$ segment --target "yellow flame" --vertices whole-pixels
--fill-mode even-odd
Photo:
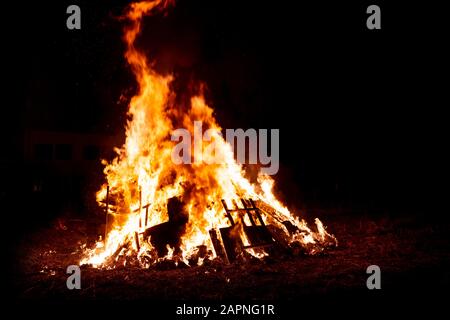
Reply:
[[[176,105],[171,97],[175,94],[170,87],[173,77],[159,74],[153,69],[143,52],[135,48],[135,41],[140,32],[143,16],[166,8],[170,2],[159,0],[136,2],[129,6],[126,17],[131,22],[125,29],[124,40],[127,46],[125,57],[137,80],[138,92],[130,101],[128,110],[129,120],[126,125],[126,141],[120,149],[116,149],[117,156],[109,163],[104,162],[106,182],[97,193],[98,203],[104,202],[109,188],[109,196],[114,199],[114,215],[104,244],[86,251],[81,263],[102,266],[109,264],[108,260],[128,242],[132,243],[136,233],[140,232],[146,226],[153,226],[166,221],[168,217],[166,208],[168,199],[175,196],[182,197],[189,219],[181,243],[182,260],[186,262],[199,245],[204,245],[211,251],[212,247],[208,231],[213,228],[223,227],[228,225],[220,199],[252,198],[268,205],[273,209],[270,215],[264,215],[264,220],[268,223],[276,224],[285,230],[281,222],[288,220],[300,230],[301,235],[292,239],[306,244],[326,241],[332,235],[328,234],[320,221],[316,220],[318,232],[314,232],[308,228],[305,222],[295,218],[287,208],[274,196],[273,189],[274,181],[270,176],[260,173],[256,184],[252,184],[244,175],[243,167],[235,161],[232,148],[220,134],[221,130],[213,114],[213,109],[207,105],[201,93],[192,97],[187,111]],[[202,121],[203,129],[210,129],[211,139],[199,149],[194,149],[194,158],[202,156],[204,161],[178,165],[173,163],[171,156],[175,143],[170,140],[171,132],[180,125],[194,135],[194,121]],[[152,248],[147,242],[137,252],[138,257],[143,257],[146,250],[151,252]],[[144,214],[135,212],[148,203],[148,221],[143,221]],[[174,256],[173,248],[169,248],[169,253],[166,258]],[[256,256],[261,257],[266,254],[251,251]],[[138,250],[136,245],[126,250]],[[207,150],[215,150],[214,154]]]

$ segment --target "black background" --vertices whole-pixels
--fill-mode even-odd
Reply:
[[[253,1],[177,1],[167,15],[146,19],[139,43],[157,63],[158,71],[174,73],[181,79],[195,79],[207,83],[207,96],[223,128],[280,128],[282,168],[276,178],[281,196],[293,207],[329,209],[341,206],[357,214],[363,211],[397,214],[420,214],[430,219],[447,219],[445,166],[448,96],[448,35],[444,10],[438,2],[332,1],[279,2]],[[12,73],[5,78],[14,88],[4,95],[3,153],[6,160],[5,182],[20,185],[20,172],[22,164],[21,141],[25,129],[64,130],[86,132],[122,132],[127,102],[119,96],[131,97],[136,87],[133,77],[123,58],[122,22],[117,19],[128,1],[102,1],[39,1],[25,3],[3,11],[6,35],[3,39],[3,49],[14,57],[3,60],[3,66]],[[382,12],[382,30],[367,30],[365,10],[369,4],[379,4]],[[82,30],[66,29],[66,7],[77,3],[82,9]],[[2,199],[8,204],[21,198],[19,192],[12,191]],[[24,218],[14,211],[8,211],[14,223]]]
[[[368,30],[365,25],[368,2],[353,3],[335,2],[274,3],[255,1],[178,1],[167,16],[147,19],[139,43],[145,49],[160,71],[173,73],[180,79],[182,88],[184,78],[206,82],[208,88],[207,95],[223,128],[281,128],[281,156],[282,168],[276,179],[287,187],[283,195],[296,204],[331,205],[344,204],[348,207],[380,208],[401,211],[433,211],[428,209],[438,203],[441,196],[441,187],[445,129],[446,47],[445,19],[438,5],[407,2],[386,3],[378,2],[382,9],[382,30]],[[128,1],[78,1],[82,11],[82,30],[68,30],[65,25],[68,2],[53,3],[40,1],[26,4],[12,30],[23,32],[14,38],[24,49],[12,45],[11,50],[24,57],[14,67],[21,89],[13,107],[20,115],[8,118],[7,132],[19,135],[26,128],[78,131],[123,132],[127,99],[133,94],[136,87],[133,77],[123,58],[122,30],[123,22],[118,19]],[[20,160],[20,147],[16,144],[3,150],[15,150]]]

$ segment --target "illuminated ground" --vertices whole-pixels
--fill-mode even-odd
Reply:
[[[79,258],[78,247],[88,239],[87,234],[91,232],[83,221],[66,221],[67,231],[55,226],[35,233],[23,239],[17,250],[17,263],[13,280],[16,296],[19,301],[38,300],[52,301],[113,299],[124,300],[144,299],[211,300],[235,299],[292,300],[310,294],[358,293],[366,292],[366,267],[372,264],[380,265],[382,272],[382,291],[387,292],[406,292],[410,290],[444,289],[450,285],[450,242],[447,237],[450,227],[448,223],[432,223],[422,218],[357,218],[353,215],[327,219],[326,223],[339,240],[339,248],[319,256],[299,256],[281,260],[233,265],[213,264],[209,266],[162,270],[163,268],[144,270],[132,267],[126,267],[113,270],[98,270],[86,267],[82,268],[82,289],[70,291],[66,288],[66,266],[77,262]]]

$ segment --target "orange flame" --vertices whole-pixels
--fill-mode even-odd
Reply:
[[[97,202],[104,202],[108,185],[110,195],[114,200],[114,218],[109,229],[105,242],[99,242],[95,248],[86,251],[80,264],[91,264],[95,266],[108,266],[108,260],[126,243],[134,243],[133,238],[146,226],[153,226],[167,221],[168,215],[166,207],[168,199],[176,196],[182,198],[189,219],[181,243],[182,258],[185,262],[200,244],[212,250],[212,246],[208,231],[213,228],[228,226],[228,221],[224,214],[220,199],[252,198],[268,205],[273,209],[270,215],[263,216],[267,223],[275,224],[287,233],[281,222],[288,220],[300,230],[291,240],[306,244],[320,244],[330,240],[335,241],[334,237],[327,233],[321,222],[316,218],[317,232],[311,231],[303,220],[296,218],[275,196],[272,191],[274,181],[270,176],[259,173],[257,184],[253,184],[245,178],[243,168],[235,161],[232,147],[222,138],[221,129],[213,115],[213,109],[206,104],[202,95],[192,96],[188,111],[183,111],[174,102],[170,85],[173,77],[159,74],[154,70],[144,54],[135,47],[135,41],[140,32],[142,18],[146,15],[168,8],[170,1],[150,0],[131,4],[126,15],[131,24],[125,28],[124,40],[127,46],[125,57],[132,69],[139,85],[138,92],[130,101],[128,113],[130,118],[126,126],[126,141],[120,149],[116,149],[117,154],[110,164],[104,161],[106,182],[97,193]],[[203,157],[204,161],[177,165],[172,161],[171,156],[175,143],[169,138],[176,126],[181,126],[194,134],[194,121],[202,121],[204,129],[209,129],[211,140],[203,143],[202,148],[194,148],[192,156],[196,159]],[[136,245],[126,250],[137,252],[138,257],[143,257],[153,249],[149,242],[143,241],[139,249]],[[140,207],[148,203],[148,221],[141,223],[144,218]],[[169,248],[169,256],[173,256],[173,249]]]

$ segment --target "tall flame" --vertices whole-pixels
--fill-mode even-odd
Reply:
[[[304,221],[297,218],[276,198],[272,191],[274,181],[270,176],[260,173],[256,183],[252,184],[244,175],[243,167],[235,161],[231,145],[224,140],[221,134],[221,128],[214,117],[212,108],[207,105],[201,94],[192,96],[188,108],[175,104],[175,94],[171,89],[172,76],[159,75],[149,62],[143,52],[136,48],[135,41],[140,32],[142,17],[164,9],[171,3],[169,1],[151,0],[134,3],[129,6],[126,16],[130,23],[125,29],[124,40],[127,46],[125,57],[135,76],[138,84],[138,93],[130,100],[128,113],[129,117],[126,127],[126,141],[120,149],[116,149],[117,156],[109,163],[104,161],[106,182],[97,193],[97,201],[102,204],[105,200],[109,186],[109,196],[114,199],[114,211],[116,215],[108,231],[107,238],[97,244],[96,248],[87,250],[81,264],[105,265],[108,259],[125,243],[132,242],[136,232],[142,231],[142,205],[149,204],[147,226],[153,226],[168,220],[167,203],[171,197],[180,197],[189,216],[185,232],[182,238],[181,248],[184,258],[199,245],[203,245],[212,250],[208,231],[213,228],[228,226],[228,221],[224,214],[220,199],[252,198],[268,205],[273,209],[272,215],[263,216],[266,221],[285,229],[281,222],[288,220],[300,230],[293,239],[303,244],[323,242],[334,237],[326,232],[321,222],[316,218],[317,232],[313,232]],[[211,139],[198,148],[194,148],[191,155],[196,159],[203,157],[203,161],[195,161],[191,164],[175,164],[170,157],[175,144],[170,138],[173,130],[179,127],[185,128],[193,135],[195,130],[194,121],[202,121],[203,129],[209,129]],[[148,242],[139,251],[150,250]],[[214,147],[214,154],[207,151]],[[138,250],[137,245],[129,250]],[[173,250],[169,250],[169,254],[173,256]]]

